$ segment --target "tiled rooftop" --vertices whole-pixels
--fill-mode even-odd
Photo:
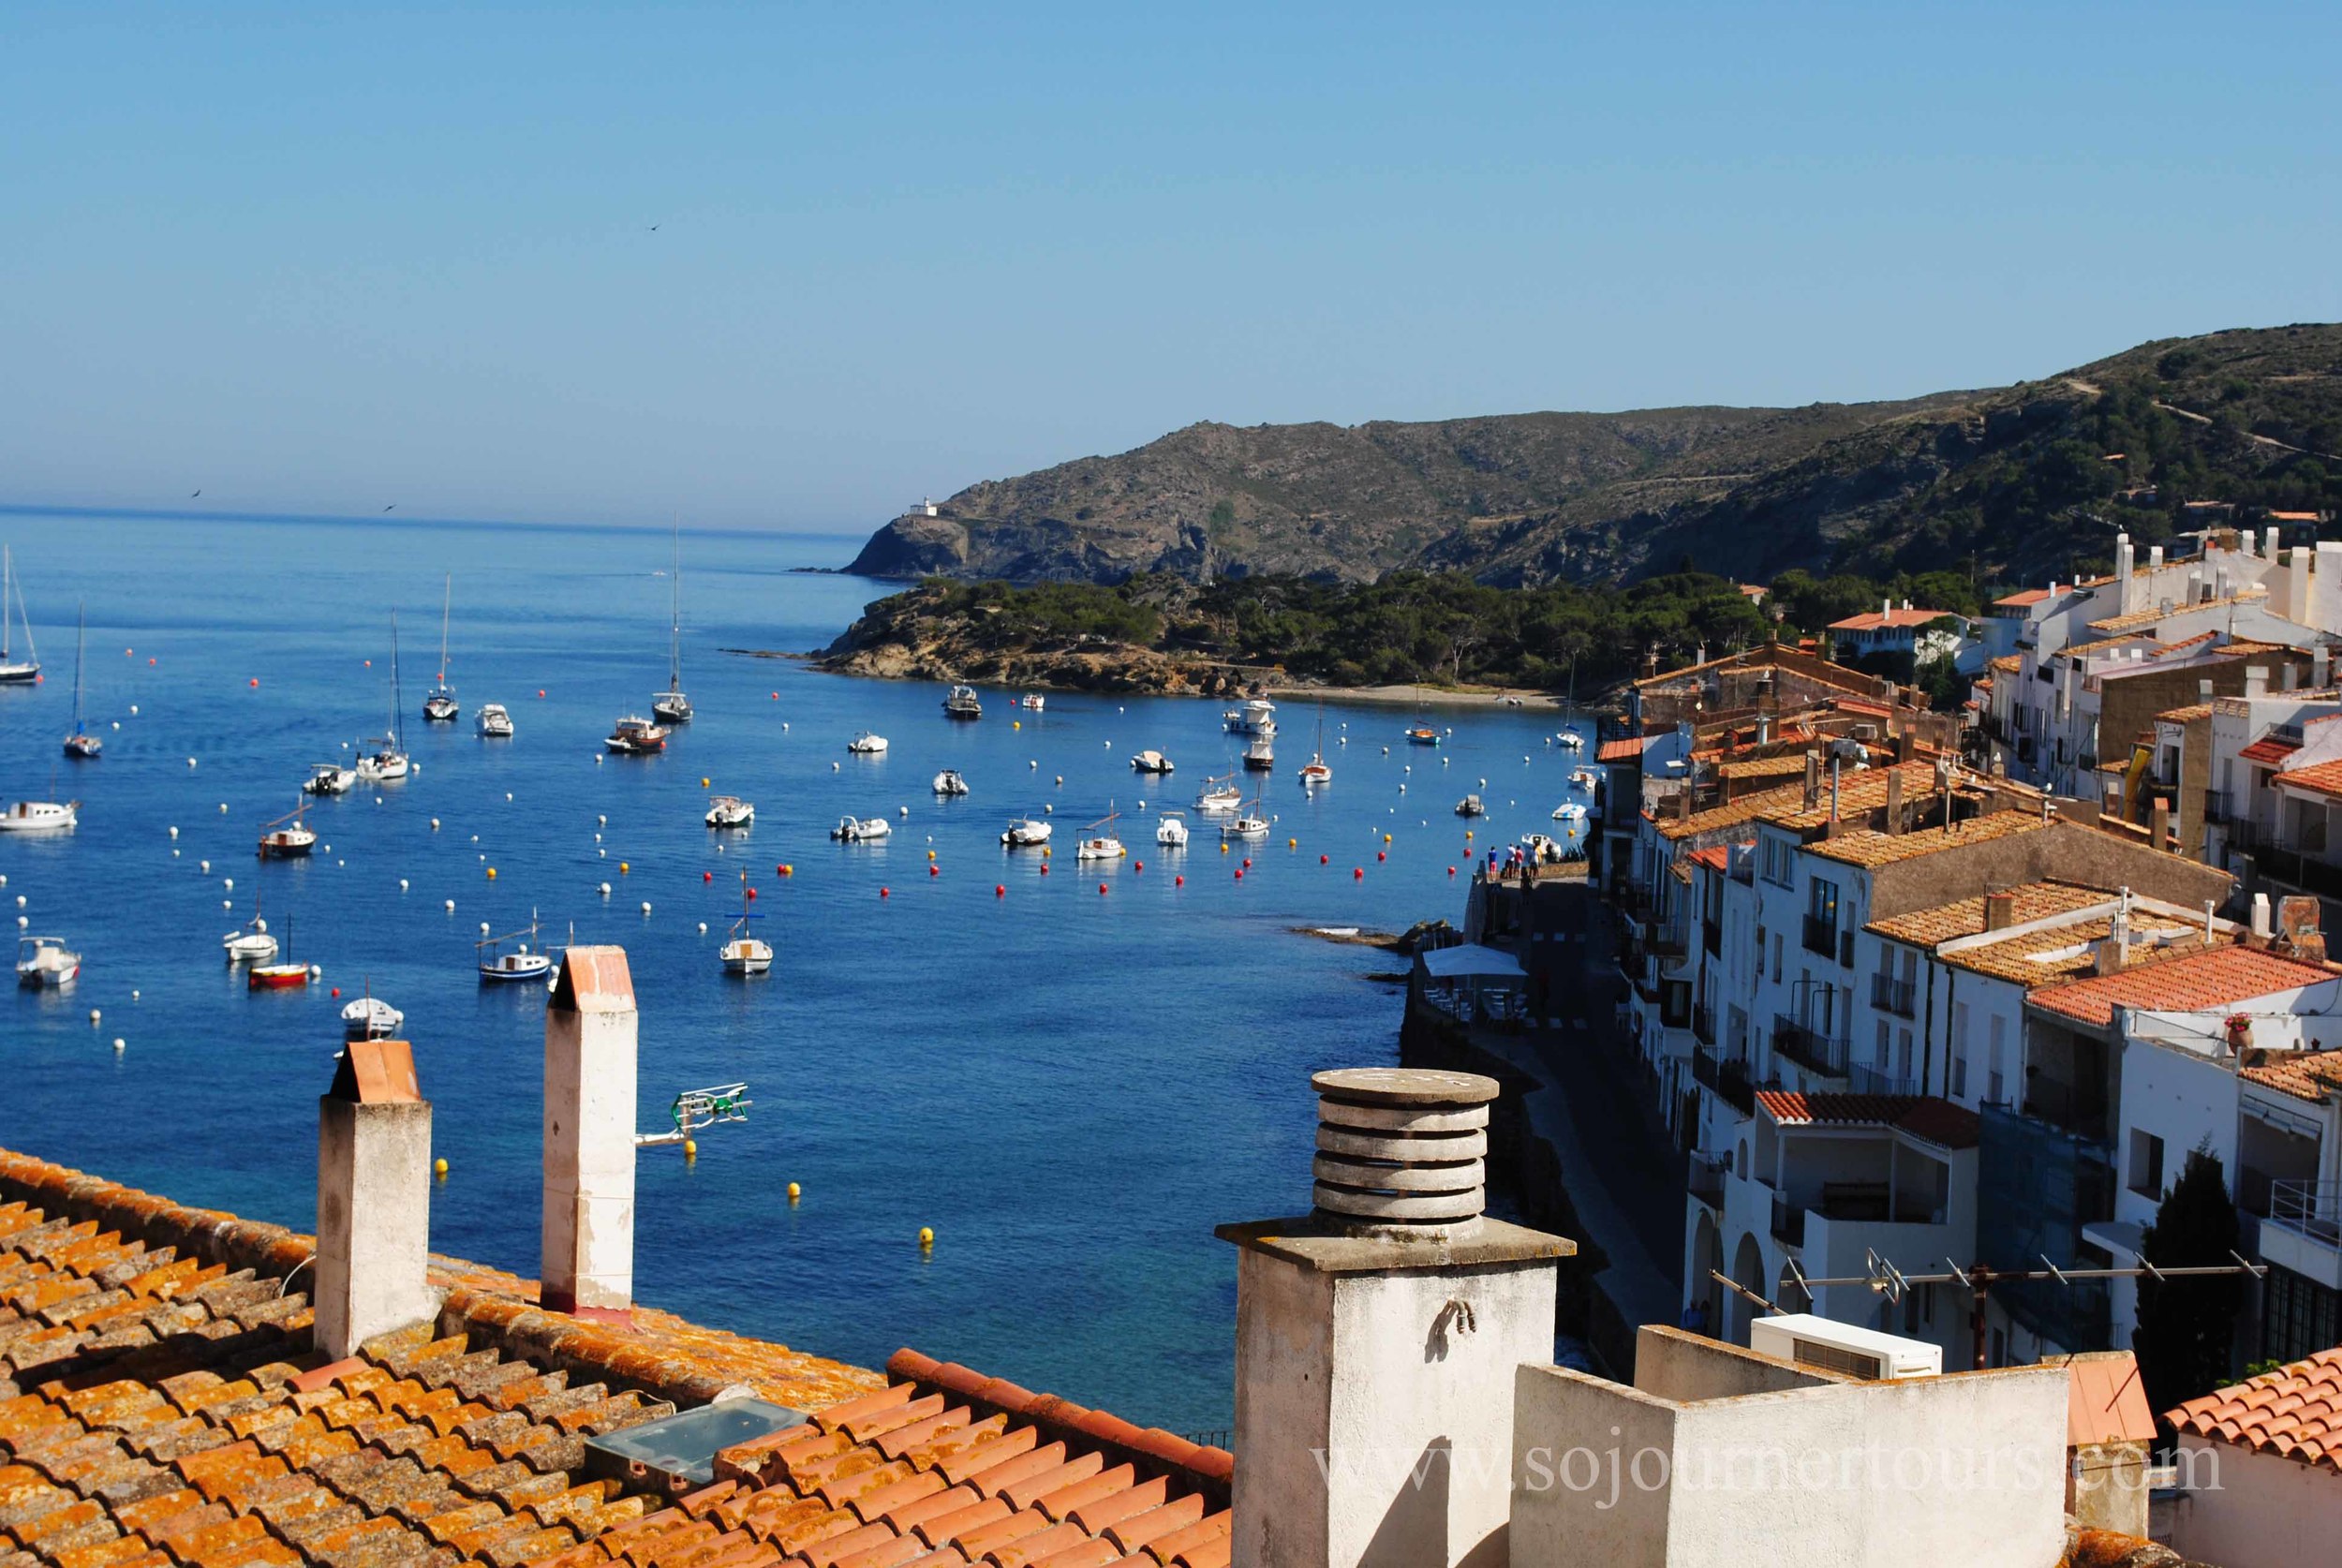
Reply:
[[[2112,933],[2111,915],[2076,921],[1943,954],[1944,961],[1964,969],[2034,987],[2050,985],[2092,973],[2097,962],[2090,946]],[[2128,925],[2135,942],[2185,937],[2199,927],[2133,910]]]
[[[0,1568],[237,1568],[313,1562],[331,1568],[440,1568],[460,1561],[617,1568],[1225,1568],[1231,1457],[904,1351],[880,1375],[636,1308],[630,1324],[589,1322],[538,1309],[527,1282],[453,1260],[433,1259],[432,1279],[449,1292],[437,1323],[377,1338],[349,1361],[327,1365],[312,1342],[309,1303],[284,1277],[311,1252],[310,1238],[210,1211],[192,1210],[79,1173],[0,1150]],[[734,1385],[814,1413],[808,1425],[717,1455],[717,1484],[674,1501],[585,1474],[586,1439],[664,1415]]]
[[[1980,1122],[1975,1112],[1934,1096],[1847,1094],[1809,1094],[1778,1090],[1757,1090],[1755,1097],[1760,1107],[1781,1126],[1873,1126],[1896,1129],[1944,1148],[1962,1149],[1978,1146]]]
[[[2167,606],[2156,606],[2087,623],[2091,629],[2103,633],[2117,634],[2154,625],[2160,621],[2188,613],[2237,607],[2267,599],[2266,590],[2256,586],[2225,598]]]
[[[2299,749],[2298,744],[2270,736],[2264,736],[2242,748],[2239,754],[2241,758],[2249,762],[2275,764],[2280,764]]]
[[[1804,754],[1801,752],[1767,758],[1718,762],[1716,771],[1719,777],[1733,780],[1747,778],[1801,777],[1806,763]]]
[[[1871,923],[1866,929],[1893,939],[1926,946],[1985,932],[1985,896],[1978,895]],[[2006,890],[2012,899],[2008,925],[2022,925],[2109,901],[2113,895],[2104,891],[2061,882],[2024,883]]]
[[[2200,703],[2157,713],[2156,717],[2158,721],[2181,724],[2210,717],[2214,709],[2210,703]]]
[[[2331,796],[2342,797],[2342,760],[2314,763],[2276,774],[2271,782],[2290,789],[2298,789]]]
[[[2342,1049],[2285,1054],[2258,1066],[2240,1069],[2240,1076],[2251,1082],[2314,1102],[2342,1093]]]
[[[2046,828],[2051,824],[2031,812],[2006,810],[1941,826],[1921,828],[1897,835],[1870,830],[1852,833],[1809,846],[1816,856],[1867,868],[1875,868],[1977,843],[1992,841]]]
[[[1639,758],[1650,737],[1635,736],[1599,742],[1596,751],[1596,761],[1605,763],[1627,761]]]
[[[1920,628],[1937,619],[1952,615],[1951,612],[1920,608],[1902,608],[1882,612],[1872,612],[1850,616],[1830,624],[1828,629],[1835,631],[1854,631]]]
[[[2232,1003],[2335,978],[2335,971],[2324,967],[2244,945],[2225,945],[2133,965],[2116,973],[2092,977],[2038,990],[2028,998],[2034,1006],[2098,1028],[2110,1024],[2116,1006],[2173,1011],[2191,1011]]]
[[[2179,1432],[2221,1440],[2258,1451],[2342,1472],[2342,1348],[2336,1348],[2190,1401],[2166,1413],[2165,1419]]]

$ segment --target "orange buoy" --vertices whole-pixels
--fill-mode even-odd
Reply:
[[[248,682],[248,686],[253,688],[257,688],[259,683],[257,677],[252,677]]]
[[[537,695],[540,699],[544,698],[546,694],[544,688],[540,688]]]

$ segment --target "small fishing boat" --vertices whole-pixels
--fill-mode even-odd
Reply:
[[[1139,751],[1132,756],[1130,762],[1134,771],[1145,774],[1166,775],[1176,770],[1173,761],[1158,750],[1149,748]]]
[[[848,843],[869,842],[886,839],[892,836],[892,822],[883,816],[857,820],[850,815],[841,818],[837,825],[831,830],[830,836],[835,840]]]
[[[340,1012],[346,1041],[393,1039],[404,1024],[404,1013],[383,999],[372,998],[369,994],[348,1002]]]
[[[259,914],[256,899],[256,911],[252,920],[245,925],[224,935],[222,942],[225,957],[230,964],[264,962],[275,956],[279,949],[278,939],[269,933],[266,922]]]
[[[422,705],[422,717],[429,722],[452,722],[458,716],[460,708],[448,675],[448,647],[449,615],[452,605],[452,573],[448,573],[443,589],[442,646],[437,682]]]
[[[1565,749],[1573,752],[1582,750],[1585,744],[1584,736],[1576,731],[1563,731],[1557,737],[1560,745]]]
[[[978,693],[971,687],[964,685],[954,685],[943,701],[942,707],[947,717],[957,719],[976,719],[982,717],[982,705]]]
[[[1435,747],[1441,744],[1441,735],[1437,730],[1428,725],[1417,725],[1405,731],[1405,738],[1410,745]]]
[[[885,738],[866,731],[858,732],[846,746],[850,753],[864,755],[882,755],[887,751],[888,743]]]
[[[307,967],[291,958],[292,922],[288,917],[282,957],[275,962],[254,962],[246,969],[247,990],[274,990],[305,987],[309,982],[310,972]]]
[[[1243,802],[1242,791],[1235,784],[1236,774],[1208,777],[1205,787],[1197,795],[1194,806],[1197,810],[1207,813],[1219,813],[1236,810]]]
[[[0,547],[0,684],[35,684],[40,679],[41,666],[37,658],[31,625],[23,605],[21,581],[13,576],[12,555],[6,547]],[[13,658],[10,604],[14,606],[13,622],[22,626],[26,644],[26,657],[22,660]]]
[[[67,755],[82,760],[96,760],[102,752],[102,739],[86,728],[83,704],[83,667],[85,652],[85,618],[77,607],[77,640],[73,703],[73,730],[64,738],[63,748]]]
[[[653,715],[663,723],[674,725],[690,722],[694,714],[692,704],[680,687],[679,650],[679,521],[674,528],[671,574],[671,666],[668,688],[654,697]]]
[[[964,796],[970,793],[970,788],[964,778],[956,770],[946,769],[938,773],[931,782],[932,792],[940,796],[952,797]]]
[[[1045,698],[1041,693],[1029,693],[1017,699],[1017,705],[1025,710],[1039,712],[1045,708]]]
[[[1481,797],[1475,793],[1464,795],[1458,803],[1454,813],[1460,817],[1474,818],[1486,816],[1486,809]]]
[[[516,731],[511,714],[503,704],[492,702],[483,703],[476,713],[475,726],[478,736],[482,738],[511,738]]]
[[[1011,848],[1042,846],[1048,842],[1052,834],[1052,824],[1045,819],[1034,817],[1013,819],[1001,836],[1001,843]]]
[[[47,832],[71,830],[77,825],[78,802],[20,801],[10,805],[0,816],[0,832]]]
[[[1266,838],[1270,831],[1270,823],[1261,813],[1260,803],[1256,800],[1247,805],[1238,815],[1222,825],[1221,833],[1223,839],[1247,840]]]
[[[513,984],[542,979],[554,967],[551,953],[532,949],[530,944],[537,937],[540,925],[533,911],[531,925],[524,930],[488,938],[475,944],[479,956],[477,968],[482,984]],[[516,943],[511,952],[504,951],[504,943]]]
[[[735,829],[749,827],[754,821],[755,810],[753,804],[733,795],[726,794],[714,797],[704,817],[706,826],[719,829]]]
[[[300,786],[304,793],[319,796],[337,796],[348,792],[359,781],[360,776],[356,769],[330,762],[312,764],[311,776]]]
[[[1273,742],[1274,729],[1273,724],[1266,731],[1254,732],[1245,747],[1242,760],[1243,769],[1252,772],[1268,772],[1274,768]]]
[[[389,734],[361,743],[362,747],[371,747],[374,750],[361,756],[355,767],[359,777],[367,782],[392,781],[406,778],[411,770],[410,762],[403,747],[403,725],[400,711],[397,628],[394,611],[391,617],[392,645],[391,671],[391,725]]]
[[[610,751],[621,754],[635,755],[655,754],[663,750],[669,732],[665,727],[638,716],[622,716],[604,743]]]
[[[1579,769],[1572,772],[1569,777],[1569,782],[1575,787],[1586,792],[1593,792],[1597,785],[1596,776],[1589,770]]]
[[[1322,702],[1318,705],[1316,738],[1312,760],[1298,770],[1298,778],[1305,789],[1331,783],[1332,770],[1324,756],[1324,712]]]
[[[1112,824],[1119,820],[1119,814],[1110,806],[1109,813],[1085,829],[1083,837],[1076,845],[1076,858],[1082,861],[1123,858],[1128,851],[1113,831]]]
[[[733,925],[720,952],[721,966],[726,973],[745,976],[768,972],[773,960],[773,949],[769,944],[749,933],[749,923],[760,917],[749,909],[749,891],[744,872],[742,878],[743,906],[739,917]]]
[[[302,810],[297,807],[295,811],[264,825],[258,843],[257,855],[262,859],[302,858],[311,854],[317,843],[317,835],[302,821]]]
[[[1582,822],[1589,815],[1586,806],[1576,802],[1565,801],[1555,807],[1551,814],[1551,820],[1559,821]]]
[[[82,962],[81,955],[66,947],[63,939],[50,936],[25,936],[21,938],[16,970],[20,985],[28,988],[60,988],[77,978]]]
[[[1156,833],[1156,840],[1159,846],[1168,849],[1184,849],[1189,842],[1190,831],[1182,814],[1177,810],[1166,810],[1160,818]]]
[[[1254,698],[1247,701],[1238,707],[1224,710],[1223,717],[1225,732],[1242,734],[1258,734],[1267,732],[1273,732],[1275,706],[1267,698]]]

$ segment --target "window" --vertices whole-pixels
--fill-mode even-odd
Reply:
[[[1987,1102],[1994,1104],[2007,1104],[2004,1058],[2005,1052],[2005,1017],[1996,1013],[1990,1018],[1988,1048]]]
[[[1951,1069],[1949,1088],[1953,1099],[1964,1099],[1967,1092],[1968,1028],[1968,1005],[1964,1002],[1955,1002],[1951,1010],[1950,1037]]]
[[[1898,1075],[1906,1080],[1913,1079],[1914,1041],[1912,1032],[1908,1028],[1899,1030],[1898,1043]]]
[[[1886,1075],[1889,1068],[1890,1026],[1883,1018],[1875,1025],[1875,1042],[1874,1065],[1881,1075]]]
[[[1771,981],[1778,985],[1783,980],[1783,944],[1781,935],[1777,932],[1772,937],[1771,958]]]
[[[1835,960],[1839,957],[1838,931],[1839,890],[1834,882],[1816,877],[1809,884],[1808,909],[1804,918],[1803,945],[1807,950]]]
[[[2163,1189],[2163,1169],[2164,1141],[2160,1137],[2139,1129],[2130,1131],[2127,1166],[2129,1190],[2134,1193],[2160,1199]]]
[[[2342,1340],[2342,1294],[2280,1266],[2271,1265],[2265,1278],[2261,1354],[2275,1361],[2302,1360]]]

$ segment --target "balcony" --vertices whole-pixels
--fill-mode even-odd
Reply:
[[[1916,1096],[1923,1091],[1915,1079],[1890,1074],[1877,1069],[1857,1063],[1850,1066],[1850,1088],[1854,1093],[1885,1096]]]
[[[1705,953],[1712,956],[1721,956],[1721,922],[1711,917],[1701,922],[1701,945]]]
[[[1724,1180],[1728,1156],[1694,1153],[1690,1158],[1687,1176],[1687,1187],[1691,1196],[1710,1208],[1720,1213],[1723,1206]]]
[[[2237,821],[2243,812],[2243,803],[2239,792],[2231,791],[2206,791],[2204,798],[2204,817],[2207,821],[2225,824]]]
[[[1713,1006],[1701,1006],[1696,1005],[1692,1012],[1691,1026],[1695,1038],[1700,1044],[1712,1048],[1716,1043],[1714,1013]]]
[[[1875,1008],[1904,1018],[1915,1017],[1916,981],[1900,979],[1883,973],[1873,976],[1872,1001]]]
[[[2331,1289],[2342,1289],[2342,1182],[2294,1181],[2273,1182],[2269,1191],[2268,1212],[2259,1230],[2260,1257]]]
[[[1775,1051],[1813,1072],[1838,1077],[1847,1077],[1849,1048],[1846,1040],[1830,1040],[1809,1026],[1786,1015],[1775,1014],[1772,1042]]]
[[[1806,951],[1835,960],[1838,954],[1835,915],[1819,915],[1809,913],[1802,918],[1802,945]]]
[[[2333,899],[2342,900],[2342,866],[2292,850],[2263,845],[2254,850],[2255,865],[2271,880]],[[2242,843],[2233,833],[2230,842]]]
[[[1695,1080],[1743,1115],[1753,1114],[1755,1086],[1750,1077],[1746,1061],[1739,1058],[1721,1058],[1712,1049],[1695,1047],[1693,1054],[1693,1073]]]
[[[1771,1200],[1771,1235],[1785,1245],[1801,1247],[1804,1241],[1806,1210],[1803,1206],[1794,1203],[1786,1195],[1775,1192]]]

